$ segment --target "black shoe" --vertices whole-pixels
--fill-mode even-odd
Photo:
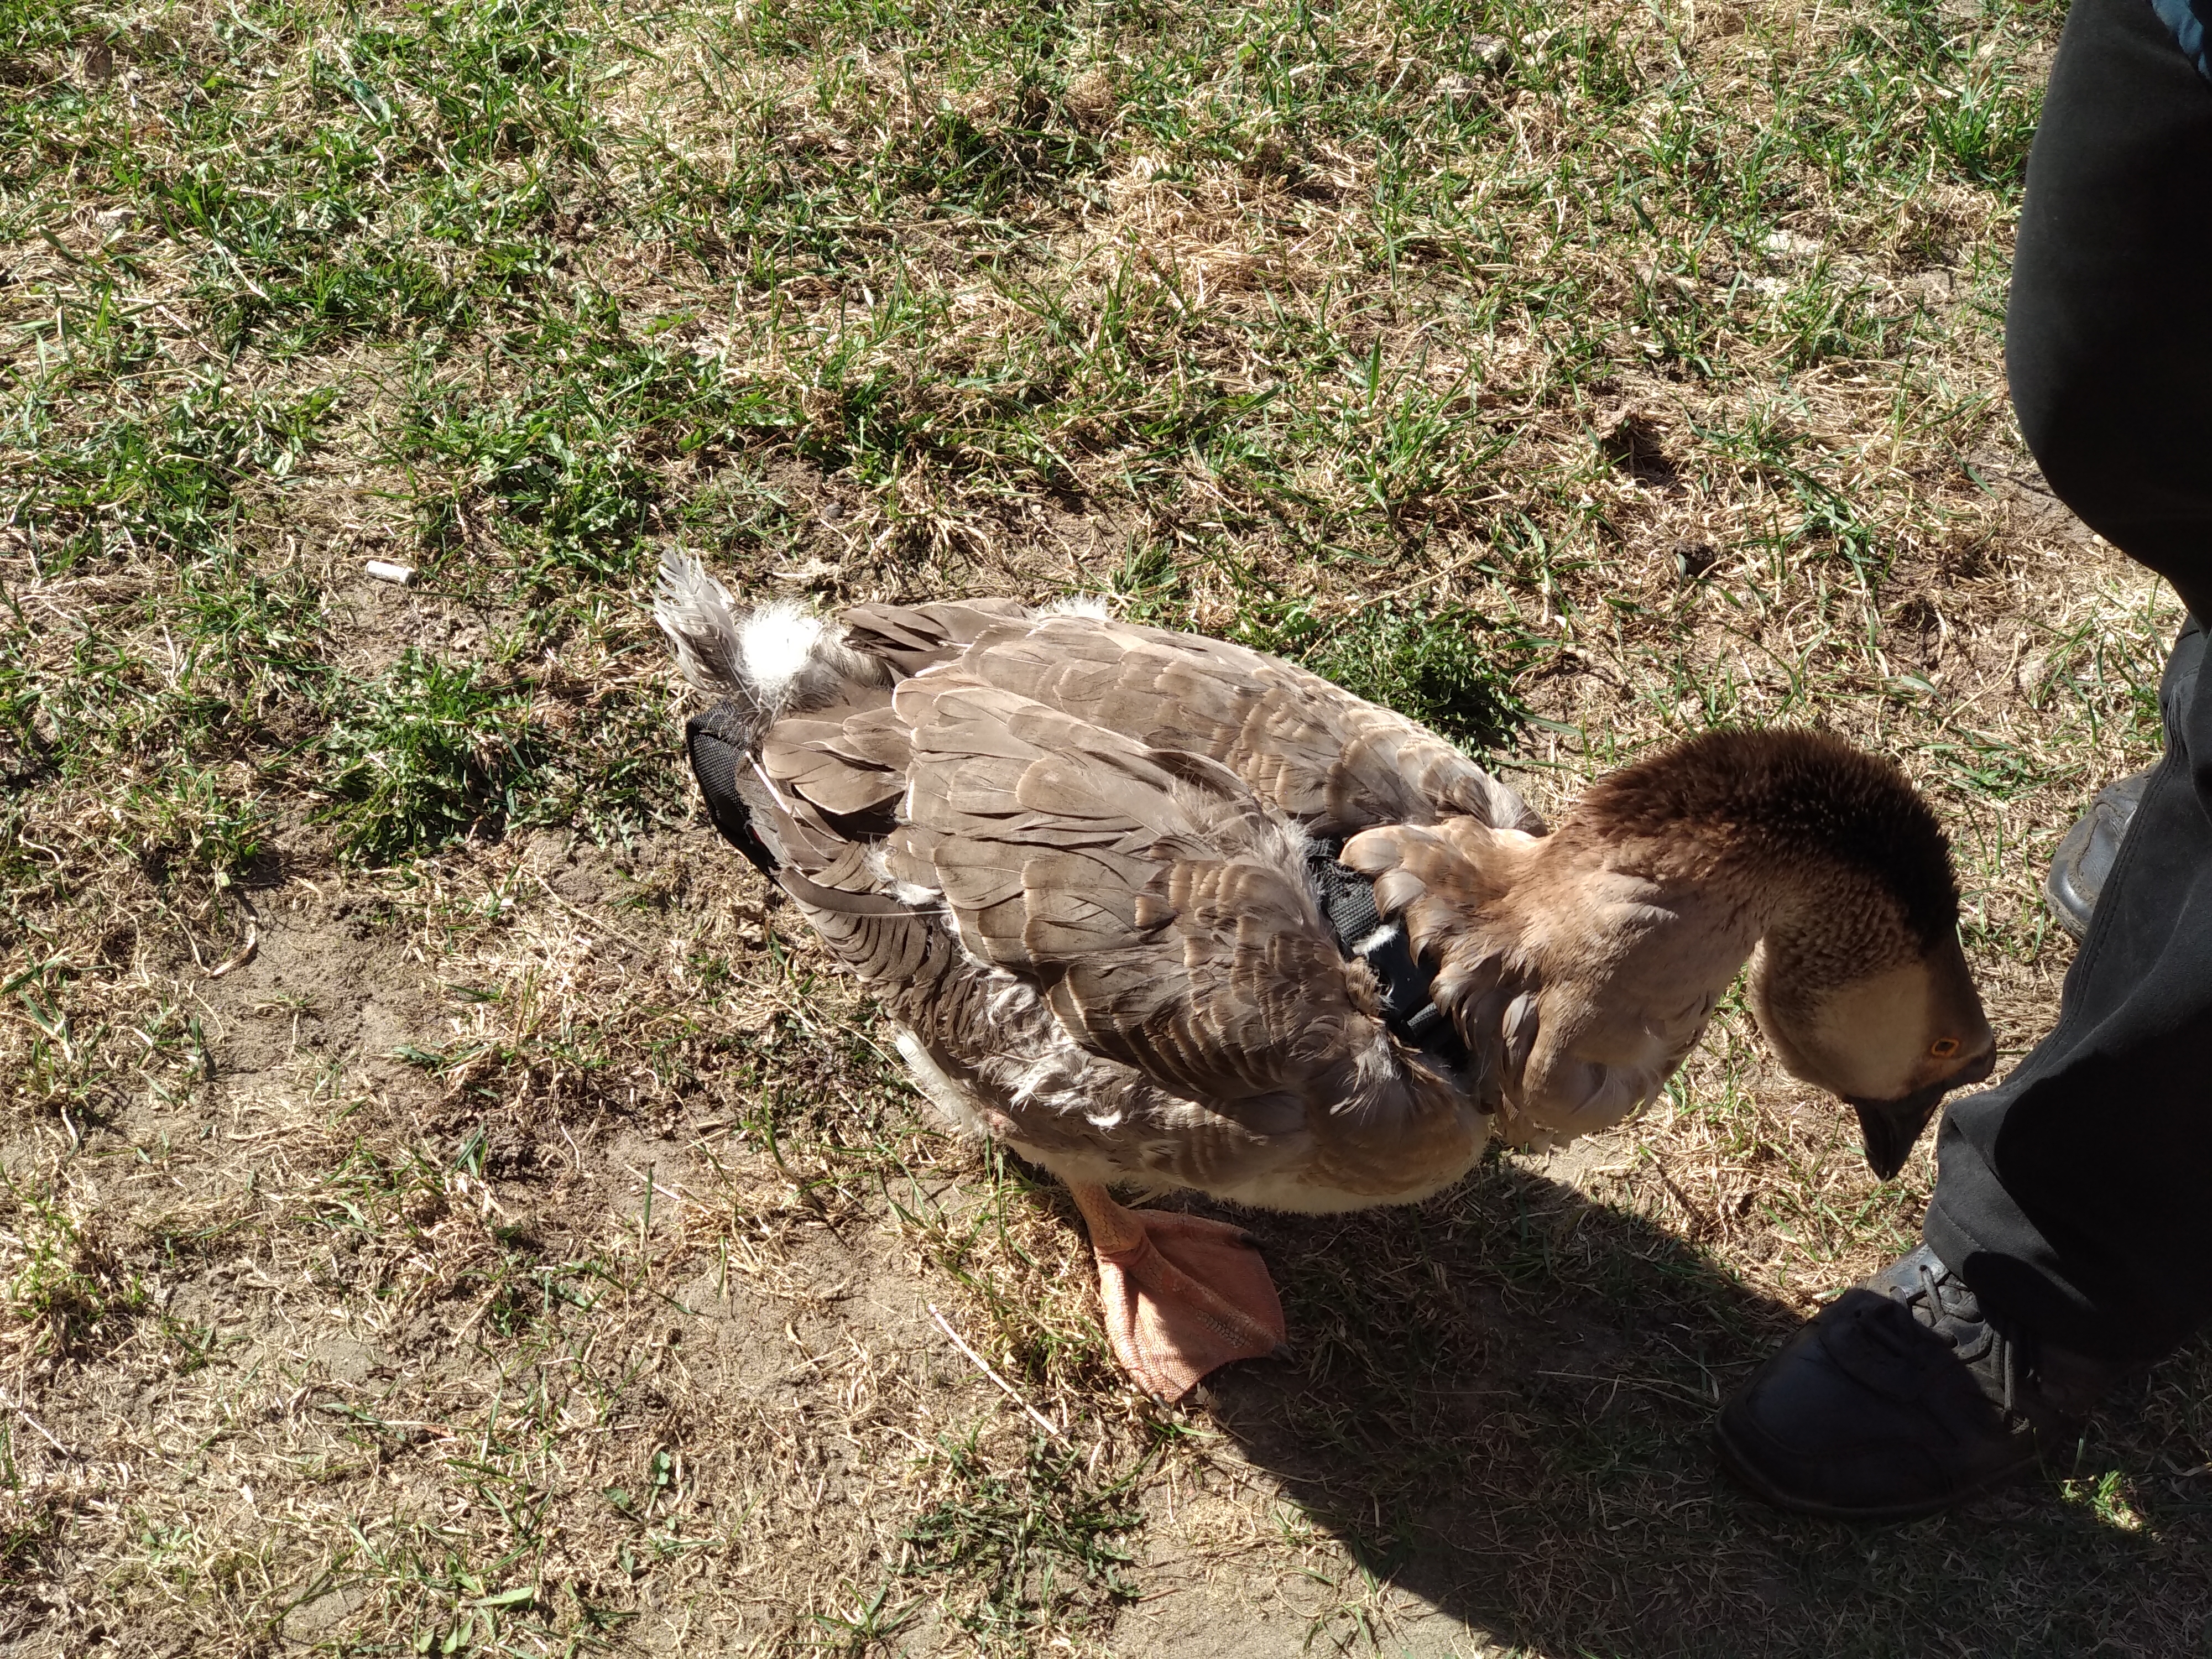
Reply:
[[[2085,937],[2099,893],[2114,863],[2121,843],[2148,782],[2150,772],[2146,770],[2119,780],[2097,793],[2087,812],[2069,829],[2061,843],[2044,883],[2047,902],[2058,924],[2078,942]]]
[[[1984,1316],[1973,1291],[1924,1245],[1830,1304],[1761,1367],[1722,1408],[1714,1435],[1723,1465],[1753,1494],[1779,1507],[1832,1519],[1893,1522],[1936,1512],[2033,1470],[2040,1459],[2069,1456],[2094,1402],[2121,1376],[2121,1368],[2045,1346],[2039,1352],[1999,1332]]]

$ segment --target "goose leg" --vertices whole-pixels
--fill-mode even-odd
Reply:
[[[1176,1212],[1131,1210],[1118,1204],[1102,1186],[1071,1185],[1070,1193],[1086,1221],[1097,1264],[1107,1331],[1117,1358],[1141,1386],[1163,1401],[1180,1401],[1209,1372],[1233,1360],[1267,1356],[1285,1341],[1285,1327],[1279,1297],[1260,1254],[1241,1228]]]

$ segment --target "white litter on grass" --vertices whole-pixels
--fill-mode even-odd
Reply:
[[[413,566],[380,560],[369,560],[365,562],[366,574],[374,579],[410,587],[416,581],[417,571]]]

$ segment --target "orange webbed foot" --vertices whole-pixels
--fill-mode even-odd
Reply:
[[[1078,1199],[1091,1224],[1108,1336],[1120,1362],[1147,1392],[1169,1403],[1182,1399],[1206,1374],[1234,1360],[1267,1357],[1283,1346],[1287,1334],[1279,1297],[1258,1250],[1243,1230],[1224,1223],[1170,1212],[1133,1212],[1114,1204],[1110,1212],[1093,1216],[1095,1201],[1088,1192]]]

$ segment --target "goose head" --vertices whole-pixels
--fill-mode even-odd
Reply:
[[[1775,731],[1710,733],[1601,782],[1576,814],[1615,847],[1637,846],[1656,864],[1687,873],[1705,901],[1756,934],[1748,996],[1754,1018],[1786,1071],[1848,1103],[1856,1112],[1868,1164],[1882,1180],[1895,1176],[1946,1092],[1984,1080],[1994,1068],[1995,1041],[1958,940],[1958,889],[1947,842],[1932,812],[1895,765],[1823,732]]]
[[[1785,1069],[1855,1109],[1869,1164],[1884,1180],[1895,1175],[1944,1094],[1990,1074],[1995,1044],[1957,939],[1958,893],[1947,844],[1932,814],[1895,766],[1826,734],[1785,731],[1711,733],[1601,780],[1548,837],[1492,829],[1468,819],[1371,830],[1346,844],[1344,860],[1375,877],[1378,907],[1403,919],[1415,949],[1438,963],[1432,994],[1484,1060],[1512,1133],[1571,1137],[1614,1121],[1651,1097],[1680,1062],[1747,957],[1753,1013]]]
[[[1856,1112],[1868,1164],[1884,1181],[1897,1175],[1945,1093],[1986,1079],[1995,1066],[1995,1043],[1954,928],[1930,939],[1919,937],[1875,890],[1860,894],[1857,906],[1770,929],[1754,952],[1748,989],[1753,1017],[1785,1070],[1845,1100]]]

